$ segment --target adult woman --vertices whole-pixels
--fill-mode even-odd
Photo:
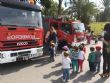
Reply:
[[[50,47],[50,44],[52,41],[55,45],[55,54],[56,56],[57,43],[58,43],[57,34],[57,33],[53,26],[52,25],[49,31],[50,32],[48,38],[47,42],[49,45],[48,46]]]
[[[107,50],[107,46],[109,45],[110,37],[110,23],[107,23],[104,27],[103,40],[102,38],[103,42],[103,73],[99,75],[102,77],[108,77],[110,74],[110,54]]]

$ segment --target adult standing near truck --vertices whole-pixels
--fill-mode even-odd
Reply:
[[[55,45],[55,56],[56,54],[56,50],[58,42],[57,35],[57,33],[53,26],[52,25],[50,29],[49,30],[49,32],[50,32],[47,39],[47,43],[49,44],[48,46],[50,47],[50,41],[51,43],[52,41]]]
[[[102,40],[103,42],[103,73],[98,75],[102,76],[100,77],[108,77],[110,74],[110,52],[107,51],[107,46],[109,46],[110,42],[109,44],[110,40],[110,23],[108,23],[104,26],[104,30],[103,33],[104,31]]]

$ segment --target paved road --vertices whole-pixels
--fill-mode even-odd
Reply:
[[[49,63],[48,60],[48,56],[42,57],[37,58],[37,60],[25,62],[13,63],[2,65],[0,65],[0,83],[62,83],[61,78],[62,74],[61,67],[61,57],[59,52],[56,57],[56,61],[52,63]],[[90,74],[88,70],[89,70],[88,64],[87,60],[85,60],[84,65],[84,71],[82,73],[76,74],[72,74],[71,77],[71,81],[68,83],[109,83],[110,78],[100,78],[100,77],[97,73],[96,75],[94,74]],[[87,50],[86,59],[87,59],[89,51],[90,50]],[[87,49],[91,46],[90,45],[86,47],[88,48]],[[102,70],[102,65],[101,63],[101,68]],[[100,45],[101,45],[101,43],[97,44]],[[103,71],[101,70],[100,74]]]

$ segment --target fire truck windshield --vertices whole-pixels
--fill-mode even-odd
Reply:
[[[0,25],[7,25],[11,26],[9,25],[13,26],[11,25],[19,26],[34,27],[42,27],[42,23],[41,12],[30,11],[26,10],[17,9],[8,7],[5,7],[0,5]]]
[[[74,27],[76,32],[81,32],[85,31],[85,28],[83,23],[73,23],[73,27]]]

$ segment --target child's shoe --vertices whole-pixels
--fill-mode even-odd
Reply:
[[[68,82],[70,82],[70,80],[65,81]]]
[[[64,82],[66,81],[62,78],[60,79]]]

